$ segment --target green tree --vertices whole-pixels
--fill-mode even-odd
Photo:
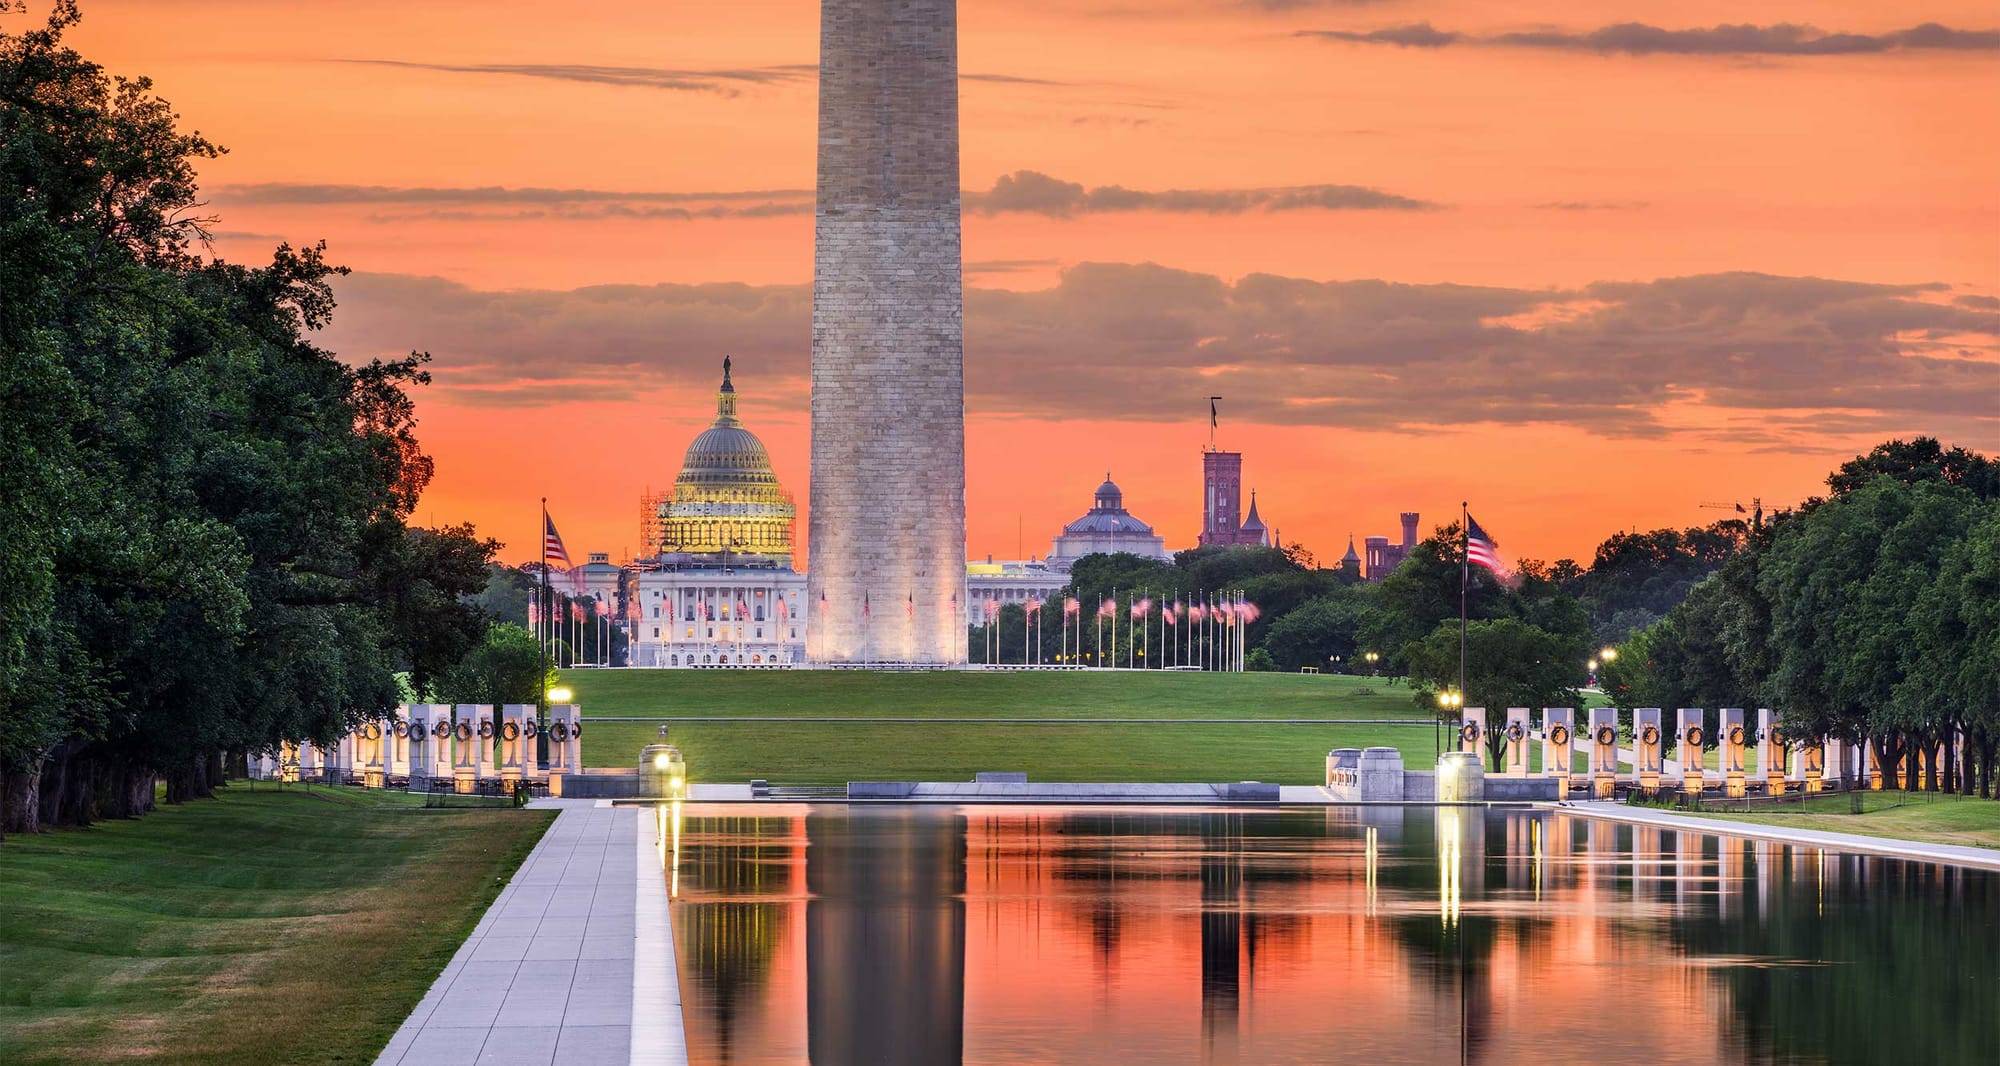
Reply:
[[[1504,618],[1469,623],[1465,632],[1466,706],[1483,706],[1491,710],[1513,707],[1577,706],[1584,649],[1576,640],[1542,630],[1518,619]],[[1406,651],[1414,702],[1427,711],[1438,713],[1436,698],[1441,691],[1457,688],[1459,680],[1460,632],[1456,620],[1440,625]]]
[[[482,643],[475,647],[441,676],[437,689],[440,702],[502,705],[512,703],[540,704],[545,685],[555,684],[553,668],[544,676],[542,653],[532,632],[525,627],[510,623],[498,623],[489,628]]]

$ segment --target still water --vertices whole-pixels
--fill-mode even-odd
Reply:
[[[682,807],[668,876],[690,1062],[861,1064],[1607,1062],[1997,1063],[2000,1054],[2000,875],[1524,811],[1350,808],[1231,811],[968,807]]]

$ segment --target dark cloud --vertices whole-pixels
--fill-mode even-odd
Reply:
[[[2000,311],[1951,301],[1944,286],[1864,284],[1827,279],[1729,274],[1598,284],[1565,291],[1359,281],[1322,282],[1257,274],[1235,281],[1148,264],[1080,264],[1049,288],[1020,292],[973,287],[966,294],[968,408],[978,414],[1125,420],[1180,419],[1207,394],[1227,394],[1238,417],[1261,422],[1415,432],[1444,424],[1568,424],[1602,435],[1660,434],[1751,443],[1772,435],[1796,439],[1833,425],[1991,441],[2000,430]],[[602,286],[568,291],[482,292],[437,279],[357,274],[338,283],[343,306],[326,341],[351,359],[430,349],[441,400],[472,405],[537,404],[557,395],[627,397],[670,388],[708,389],[714,360],[725,353],[757,368],[770,409],[804,410],[810,343],[811,287],[723,285]],[[1689,428],[1671,407],[1703,403],[1719,420]]]
[[[814,194],[811,189],[790,189],[692,192],[490,187],[457,188],[267,183],[223,186],[214,191],[217,202],[235,205],[422,205],[425,210],[378,213],[369,217],[376,222],[439,221],[498,221],[558,218],[584,221],[616,218],[683,220],[706,218],[753,218],[812,213]],[[1028,169],[1001,176],[989,190],[964,192],[966,210],[982,213],[1035,213],[1058,218],[1091,213],[1145,211],[1236,214],[1259,210],[1425,210],[1437,205],[1360,186],[1327,184],[1270,188],[1144,191],[1114,185],[1089,188]]]
[[[1345,210],[1427,210],[1438,205],[1361,186],[1331,184],[1266,188],[1144,191],[1115,185],[1090,188],[1034,171],[1022,170],[1000,177],[988,191],[965,193],[964,208],[979,213],[1030,213],[1062,218],[1083,214],[1149,210],[1176,213],[1239,214],[1255,210],[1276,211],[1312,209]]]
[[[1427,21],[1370,31],[1302,30],[1296,36],[1348,42],[1430,48],[1460,44],[1635,55],[1795,56],[1800,57],[1835,56],[1922,50],[1963,51],[2000,51],[2000,30],[1960,30],[1933,23],[1881,34],[1827,32],[1806,24],[1723,24],[1712,27],[1674,30],[1633,22],[1614,24],[1589,32],[1538,30],[1479,36],[1438,30]]]
[[[454,64],[377,59],[350,59],[337,62],[461,74],[516,76],[590,84],[735,96],[746,86],[761,86],[800,81],[815,76],[816,66],[788,65],[727,69],[692,69],[571,64]]]
[[[731,69],[697,69],[576,64],[455,64],[379,59],[346,59],[333,62],[460,74],[516,76],[587,84],[738,96],[744,88],[794,83],[817,78],[817,64],[787,64]],[[998,73],[961,73],[961,81],[1024,86],[1071,86],[1077,83],[1046,78]]]

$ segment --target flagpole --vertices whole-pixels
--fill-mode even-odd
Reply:
[[[1469,580],[1469,518],[1468,501],[1462,501],[1461,512],[1462,551],[1461,564],[1461,615],[1459,681],[1458,694],[1461,700],[1465,697],[1467,680],[1467,604]]]
[[[548,590],[548,530],[550,525],[546,505],[546,497],[542,497],[541,504],[542,529],[538,533],[538,539],[543,546],[539,554],[541,565],[541,585],[537,595],[543,607],[541,614],[545,620],[547,612],[546,605]],[[538,685],[540,692],[539,709],[546,714],[548,699],[548,686],[547,643],[538,635]],[[538,729],[538,739],[546,734]],[[546,742],[538,742],[538,747]]]

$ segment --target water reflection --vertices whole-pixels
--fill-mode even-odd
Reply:
[[[1990,993],[2000,974],[2000,879],[1990,874],[1530,812],[1384,808],[1204,812],[1019,808],[740,808],[688,804],[680,831],[674,925],[693,1063],[1032,1063],[1065,1061],[1256,1062],[1519,1062],[1558,1056],[1647,1063],[1986,1061],[1998,1037]]]

